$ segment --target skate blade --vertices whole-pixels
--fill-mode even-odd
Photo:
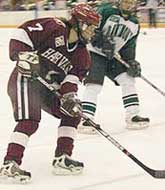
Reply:
[[[70,175],[78,175],[82,173],[83,169],[82,167],[70,168],[66,169],[68,168],[57,167],[53,167],[52,173],[55,175],[67,175],[65,176]]]
[[[26,184],[31,182],[31,178],[28,176],[21,176],[17,175],[12,177],[4,175],[0,175],[0,183],[8,184],[12,183],[17,184]]]
[[[141,122],[137,123],[127,124],[126,129],[131,130],[138,130],[145,129],[149,127],[149,123],[147,122]]]

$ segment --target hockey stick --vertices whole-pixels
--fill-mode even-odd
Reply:
[[[126,155],[130,158],[138,165],[154,178],[165,178],[165,170],[158,170],[152,169],[148,167],[144,164],[132,154],[120,144],[111,136],[105,131],[101,128],[100,127],[99,125],[95,123],[89,118],[85,115],[82,115],[83,120],[84,119],[93,127],[103,136],[108,140],[115,146],[120,150]]]
[[[165,96],[165,92],[161,90],[161,89],[156,86],[145,77],[142,75],[139,77],[142,79],[157,91],[164,96]],[[122,59],[120,55],[117,54],[113,57],[116,59],[122,64],[126,66],[128,69],[130,67],[128,63]]]
[[[142,168],[148,173],[155,178],[165,178],[165,170],[155,170],[150,168],[145,165],[133,155],[126,149],[120,144],[112,137],[105,131],[102,129],[101,129],[100,125],[99,125],[94,122],[89,118],[86,115],[82,114],[81,117],[85,120],[94,128],[103,136],[126,155],[130,158],[138,165]],[[50,91],[58,96],[60,95],[50,84],[45,81],[42,77],[38,76],[37,79],[40,83],[47,87]],[[62,109],[61,110],[62,112],[67,115],[68,114],[66,110]]]

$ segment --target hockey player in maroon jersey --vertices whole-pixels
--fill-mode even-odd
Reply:
[[[12,61],[16,61],[16,65],[10,77],[8,84],[8,93],[12,103],[14,113],[14,117],[17,123],[13,132],[7,148],[7,152],[2,166],[0,169],[0,177],[5,177],[20,181],[28,181],[31,177],[31,173],[21,169],[20,168],[25,148],[31,135],[37,131],[41,117],[41,109],[61,120],[58,130],[58,136],[53,163],[52,163],[54,174],[59,175],[77,174],[82,172],[84,166],[82,162],[76,161],[71,158],[77,126],[80,120],[80,114],[82,110],[80,101],[77,95],[78,85],[85,76],[90,66],[91,62],[88,52],[86,48],[86,44],[94,34],[94,30],[99,22],[99,15],[87,5],[83,4],[77,4],[71,11],[71,16],[69,20],[54,18],[44,18],[27,21],[18,28],[13,35],[10,41],[10,57]],[[57,97],[35,79],[36,74],[39,74],[61,94],[61,97]],[[66,115],[60,112],[61,107],[67,111],[69,115]]]

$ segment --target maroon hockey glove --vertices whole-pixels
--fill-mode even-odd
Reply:
[[[77,117],[81,115],[82,111],[82,107],[81,102],[77,97],[76,93],[72,92],[66,94],[64,94],[61,99],[61,112],[65,114],[66,116],[66,114],[72,117]]]

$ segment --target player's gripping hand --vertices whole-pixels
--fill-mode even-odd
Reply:
[[[69,115],[71,117],[76,117],[81,116],[82,111],[82,107],[81,102],[77,97],[76,93],[74,92],[69,92],[71,93],[67,93],[62,96],[61,101],[61,109],[60,107],[61,112],[65,114],[65,115]]]
[[[113,38],[108,37],[104,36],[103,39],[102,52],[106,55],[109,60],[110,60],[114,57],[115,47],[115,43],[113,39]]]
[[[129,67],[127,70],[128,75],[132,76],[133,77],[140,77],[141,75],[141,68],[140,63],[135,60],[130,60],[132,61],[128,61]]]
[[[33,77],[38,73],[39,69],[39,58],[36,51],[22,51],[24,52],[20,52],[18,56],[19,58],[19,60],[17,62],[17,68],[20,73],[26,77]]]
[[[103,44],[103,36],[102,31],[101,31],[97,29],[95,30],[95,34],[91,39],[91,44],[94,46],[92,47],[102,48]]]
[[[114,38],[112,38],[108,36],[103,35],[102,31],[101,31],[98,29],[96,29],[95,32],[95,34],[91,40],[91,45],[92,43],[93,47],[98,47],[96,48],[102,49],[102,51],[106,56],[110,61],[114,56],[115,48],[115,43],[113,39]]]

